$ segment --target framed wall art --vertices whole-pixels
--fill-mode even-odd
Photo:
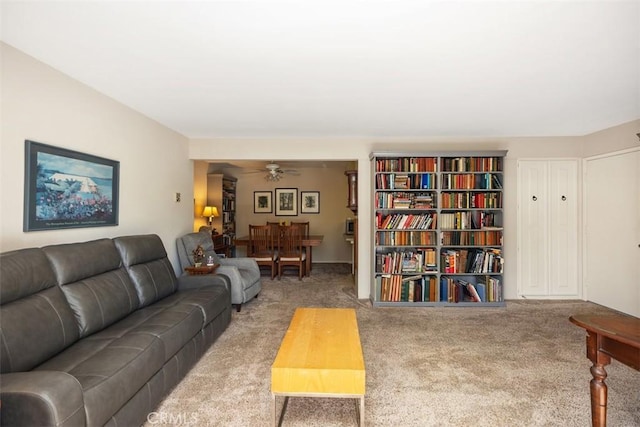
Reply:
[[[273,213],[272,196],[272,191],[254,191],[254,213]]]
[[[297,201],[297,195],[298,191],[297,188],[275,188],[275,204],[276,202],[275,211],[275,216],[298,216]]]
[[[24,231],[30,231],[118,225],[119,162],[84,153],[26,140],[25,145],[25,171],[24,216],[23,227]]]
[[[300,210],[301,214],[318,214],[320,211],[320,198],[319,191],[301,191],[301,208]]]

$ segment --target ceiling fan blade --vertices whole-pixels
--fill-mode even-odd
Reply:
[[[283,173],[291,175],[300,175],[300,172],[294,169],[286,169],[282,170],[282,174]]]

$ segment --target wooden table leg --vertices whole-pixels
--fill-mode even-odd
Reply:
[[[308,276],[310,276],[311,268],[311,246],[305,246],[305,250],[306,262],[305,260],[306,274]]]
[[[607,386],[605,381],[607,374],[603,364],[594,364],[590,370],[593,378],[590,382],[591,405],[592,419],[592,427],[606,427],[607,407]]]
[[[592,423],[592,427],[606,427],[607,405],[607,386],[605,382],[607,373],[604,367],[612,362],[610,356],[600,351],[600,340],[603,338],[594,332],[588,332],[587,339],[587,357],[593,364],[590,370],[592,377],[590,384]]]

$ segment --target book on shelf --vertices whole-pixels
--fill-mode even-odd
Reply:
[[[486,292],[486,285],[481,282],[477,282],[475,286],[476,292],[477,290],[478,297],[481,301],[485,302],[487,301]]]
[[[409,189],[410,187],[409,180],[409,176],[407,175],[394,174],[393,179],[393,188],[396,189]]]
[[[467,282],[466,286],[474,301],[478,302],[482,302],[482,300],[475,287],[472,283],[469,283]]]

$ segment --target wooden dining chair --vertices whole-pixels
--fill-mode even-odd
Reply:
[[[278,251],[274,247],[274,237],[272,231],[272,227],[267,225],[249,225],[249,238],[248,257],[255,259],[259,267],[269,267],[271,271],[271,279],[273,280],[276,274],[279,255]]]
[[[302,228],[294,225],[280,226],[278,235],[279,239],[278,245],[279,249],[278,266],[278,279],[282,278],[282,272],[285,267],[294,267],[298,268],[299,281],[305,274],[306,255],[302,243]]]
[[[302,235],[303,239],[309,237],[310,221],[300,222],[291,221],[291,225],[295,226],[302,227],[303,230]]]
[[[310,222],[306,221],[302,222],[291,221],[291,225],[301,227],[303,231],[302,236],[303,240],[309,238],[310,232]],[[304,247],[305,252],[309,258],[308,266],[309,264],[309,270],[311,270],[312,260],[312,253],[313,247],[307,247],[309,248]],[[310,271],[306,271],[306,275],[310,275]]]

